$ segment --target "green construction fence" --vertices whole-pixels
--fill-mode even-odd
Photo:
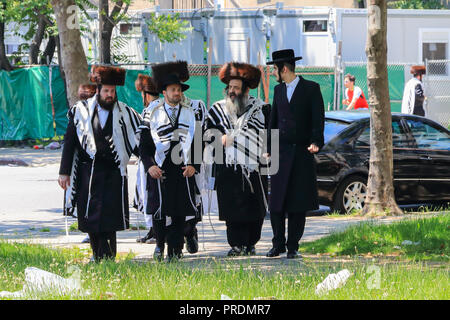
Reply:
[[[51,72],[51,89],[55,114],[56,131],[56,135],[64,135],[67,124],[66,114],[68,109],[64,84],[57,66],[51,67],[43,66],[16,69],[10,72],[0,71],[0,140],[18,140],[52,138],[55,134],[53,126],[52,105],[50,93],[50,70]],[[334,83],[334,68],[319,68],[303,67],[295,69],[297,73],[310,80],[320,83],[326,111],[333,109]],[[143,108],[141,94],[135,90],[134,83],[139,73],[151,75],[149,69],[139,70],[128,69],[126,75],[125,87],[117,87],[118,99],[141,113]],[[187,83],[190,87],[186,94],[190,99],[200,99],[207,103],[207,74],[203,71],[197,74],[193,73]],[[401,100],[404,82],[403,68],[389,71],[389,78],[396,81],[390,81],[390,88],[391,100]],[[217,76],[217,66],[211,76],[211,103],[223,99],[225,86]],[[367,86],[365,86],[366,71],[365,66],[347,66],[345,71],[354,74],[357,78],[357,83],[367,96]],[[269,97],[269,104],[272,100],[274,86],[278,84],[274,77],[270,74]],[[249,94],[265,99],[262,81],[260,88],[251,90]],[[393,111],[399,111],[400,104],[392,104]]]

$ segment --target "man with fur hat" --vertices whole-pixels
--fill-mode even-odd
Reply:
[[[298,251],[298,245],[304,231],[307,211],[319,209],[316,172],[314,156],[324,144],[324,104],[319,84],[295,75],[295,61],[302,57],[295,57],[293,49],[273,51],[272,55],[273,61],[266,64],[274,64],[273,73],[280,85],[275,86],[269,128],[269,133],[275,129],[279,130],[279,152],[278,157],[280,165],[278,172],[271,176],[271,183],[270,214],[273,233],[273,248],[267,253],[267,257],[275,257],[287,251],[287,259],[299,258]],[[288,216],[288,236],[286,242],[285,231],[285,221]]]
[[[157,84],[161,84],[164,80],[165,76],[173,73],[177,75],[182,83],[184,83],[189,80],[189,73],[187,61],[174,61],[172,62],[161,63],[152,66],[152,74]],[[186,222],[184,232],[184,239],[187,251],[192,254],[198,252],[198,232],[196,226],[199,221],[201,221],[202,216],[201,214],[197,216],[190,216],[186,217]],[[198,133],[202,133],[205,119],[207,113],[205,105],[203,101],[188,98],[183,92],[182,94],[182,103],[189,106],[194,110],[197,128],[196,129]],[[196,196],[199,202],[201,202],[201,191],[203,183],[202,178],[203,168],[201,165],[200,171],[194,175],[196,184]]]
[[[425,116],[425,111],[423,107],[424,101],[425,100],[423,83],[422,80],[423,75],[426,73],[426,68],[422,65],[416,65],[412,66],[410,71],[413,76],[413,78],[408,81],[405,86],[402,102],[402,107],[401,109],[402,113],[412,114],[421,116]]]
[[[89,234],[91,246],[95,261],[107,258],[114,259],[116,255],[116,231],[129,229],[129,213],[127,183],[127,165],[132,153],[137,154],[138,138],[136,132],[141,120],[139,114],[123,103],[117,100],[116,87],[124,85],[126,69],[110,66],[93,66],[91,72],[91,81],[97,85],[96,94],[87,100],[81,100],[68,111],[69,122],[65,136],[58,181],[60,186],[65,190],[65,214],[71,214],[77,209],[78,225],[80,230]]]
[[[149,177],[146,173],[142,161],[138,160],[138,164],[137,177],[135,194],[133,203],[133,207],[144,214],[146,225],[149,230],[145,236],[136,240],[137,242],[144,243],[155,243],[154,233],[152,225],[152,217],[150,214],[146,214],[147,196],[146,188]],[[135,82],[136,91],[141,92],[144,108],[141,115],[143,119],[145,117],[145,113],[151,110],[151,106],[156,104],[160,101],[158,89],[156,84],[152,77],[142,74],[138,74],[138,77]]]
[[[156,237],[156,246],[154,254],[154,258],[160,261],[164,258],[165,244],[167,242],[169,262],[182,257],[183,239],[183,233],[186,216],[198,216],[200,211],[196,199],[194,174],[199,171],[200,166],[194,163],[195,158],[193,154],[195,149],[194,140],[196,129],[196,122],[194,110],[182,102],[182,93],[190,87],[181,82],[177,74],[172,73],[167,75],[160,83],[159,90],[165,96],[163,100],[146,113],[141,126],[141,136],[139,148],[141,160],[150,177],[147,181],[148,198],[146,211],[152,215],[154,232]]]
[[[221,150],[212,150],[212,144],[207,145],[205,149],[205,157],[211,157],[212,152],[222,152],[222,158],[215,158],[213,166],[213,173],[217,195],[219,214],[219,219],[226,222],[228,242],[231,248],[227,256],[250,255],[256,254],[255,247],[261,236],[261,232],[266,210],[266,195],[260,171],[261,158],[263,149],[263,130],[267,129],[270,106],[261,100],[249,95],[249,90],[257,88],[262,74],[259,69],[249,64],[236,62],[231,62],[223,65],[219,72],[219,79],[227,85],[225,89],[226,95],[225,99],[214,103],[209,111],[205,124],[205,140],[220,139]]]

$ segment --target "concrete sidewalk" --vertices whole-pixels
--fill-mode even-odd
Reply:
[[[75,246],[88,249],[89,244],[79,244],[86,235],[80,232],[71,232],[67,237],[65,233],[65,219],[62,215],[63,193],[57,182],[58,173],[61,150],[47,150],[9,149],[1,148],[0,153],[0,159],[8,157],[21,160],[29,164],[29,166],[4,165],[0,167],[0,239],[41,244],[58,247],[71,247]],[[200,251],[192,256],[185,251],[185,258],[224,257],[230,248],[226,239],[225,223],[218,220],[217,212],[210,212],[198,226],[200,245]],[[333,218],[325,216],[312,216],[307,218],[305,231],[302,241],[312,241],[353,224],[371,219],[357,217],[345,218]],[[137,231],[130,230],[118,232],[118,253],[134,252],[139,258],[148,258],[152,256],[155,244],[136,244],[136,239],[146,234],[146,230]],[[262,258],[271,247],[272,232],[269,220],[265,220],[261,239],[256,246],[257,256]],[[130,208],[130,221],[133,226],[145,225],[144,216]],[[134,190],[137,166],[131,163],[128,167],[129,177],[129,190]],[[378,222],[388,223],[405,217],[377,219]],[[77,220],[69,217],[68,222],[69,226]],[[133,195],[129,194],[130,204]]]

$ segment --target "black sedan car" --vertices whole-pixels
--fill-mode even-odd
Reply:
[[[407,204],[428,203],[447,204],[450,200],[450,131],[431,120],[422,117],[397,113],[392,113],[392,122],[395,196],[398,204]],[[343,213],[361,209],[364,205],[369,168],[370,148],[370,113],[366,111],[332,111],[325,114],[325,144],[322,150],[316,155],[319,198],[320,203]]]

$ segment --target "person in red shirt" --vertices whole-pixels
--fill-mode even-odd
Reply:
[[[346,99],[344,99],[342,103],[347,106],[346,110],[356,109],[367,108],[369,107],[364,95],[360,87],[355,86],[355,76],[350,74],[346,74],[344,78],[345,94]]]

